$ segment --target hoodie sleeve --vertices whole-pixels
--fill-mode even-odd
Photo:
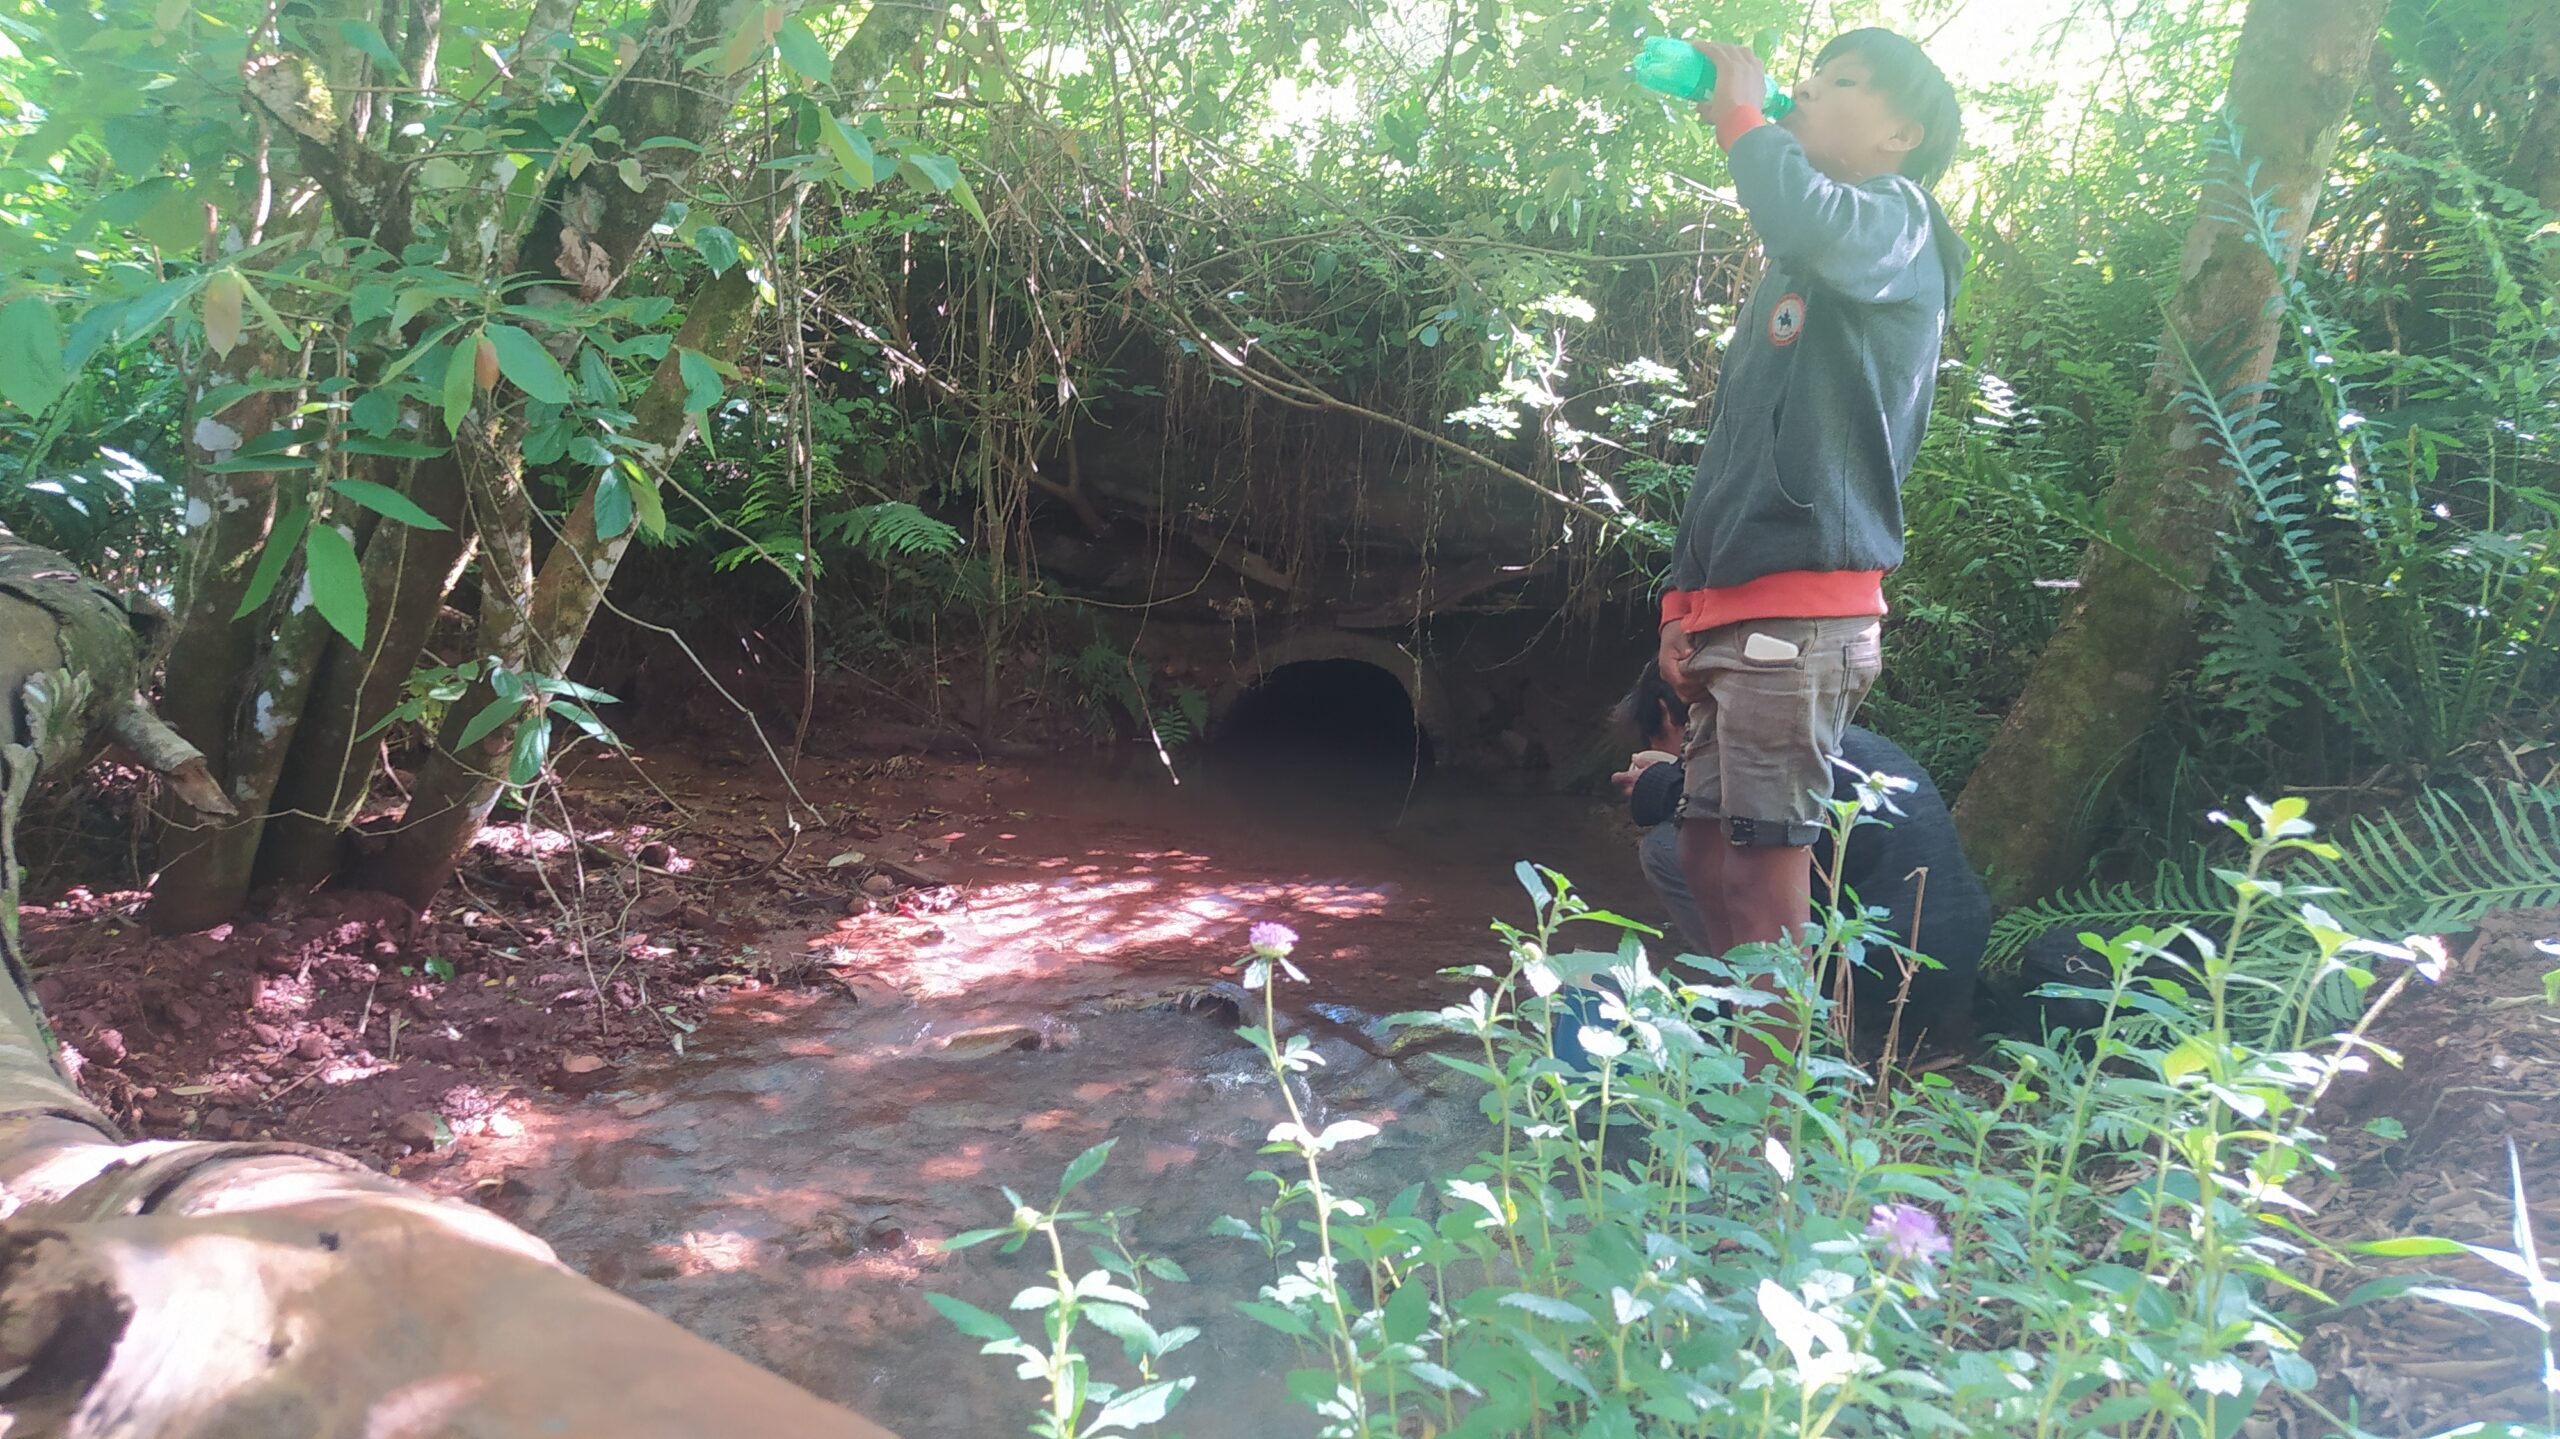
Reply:
[[[1845,298],[1866,303],[1891,303],[1913,297],[1923,274],[1934,231],[1928,203],[1916,186],[1896,176],[1880,184],[1848,185],[1829,178],[1813,166],[1795,137],[1778,125],[1761,123],[1731,135],[1726,144],[1738,195],[1769,252],[1806,271]]]

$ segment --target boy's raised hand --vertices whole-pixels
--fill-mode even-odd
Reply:
[[[1701,107],[1709,124],[1720,124],[1727,115],[1741,109],[1758,109],[1765,99],[1767,86],[1765,65],[1749,47],[1729,43],[1692,41],[1693,46],[1714,66],[1717,86]]]

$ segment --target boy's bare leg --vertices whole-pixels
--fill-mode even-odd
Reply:
[[[1704,821],[1684,824],[1679,832],[1682,865],[1696,898],[1711,951],[1724,956],[1743,943],[1781,942],[1802,929],[1810,912],[1811,890],[1810,848],[1791,846],[1747,847],[1730,844],[1718,822]],[[1741,1041],[1746,1077],[1755,1076],[1775,1056],[1754,1038]],[[1781,1028],[1794,1028],[1780,1015]]]

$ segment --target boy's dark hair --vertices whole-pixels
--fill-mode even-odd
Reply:
[[[1870,27],[1844,33],[1827,43],[1816,58],[1815,69],[1840,56],[1865,61],[1877,85],[1905,120],[1922,126],[1923,141],[1902,160],[1901,173],[1926,188],[1934,185],[1949,167],[1959,142],[1961,118],[1958,100],[1952,84],[1916,43],[1887,29]]]
[[[1666,724],[1676,729],[1685,726],[1688,708],[1662,678],[1658,664],[1646,661],[1632,688],[1614,710],[1613,717],[1631,728],[1638,744],[1650,744],[1657,731]]]

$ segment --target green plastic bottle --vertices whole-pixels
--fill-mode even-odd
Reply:
[[[1684,101],[1701,102],[1712,93],[1716,82],[1713,64],[1689,42],[1668,35],[1649,38],[1631,67],[1639,83],[1659,93]],[[1793,99],[1771,77],[1766,79],[1761,112],[1773,120],[1793,109]]]

